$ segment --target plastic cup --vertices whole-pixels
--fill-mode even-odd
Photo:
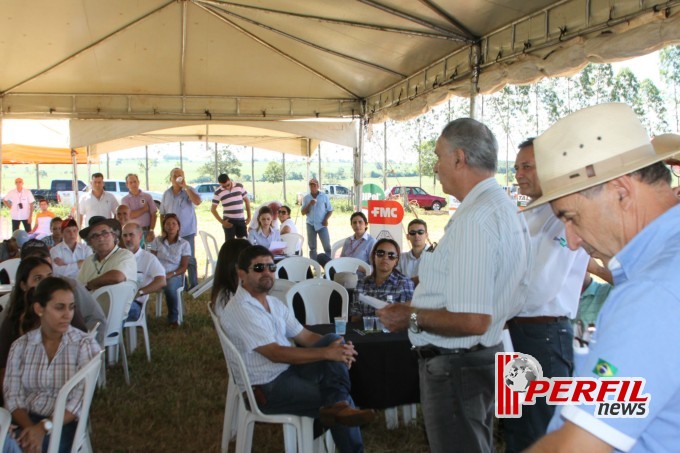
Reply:
[[[335,317],[335,333],[339,335],[346,335],[347,319],[346,317]]]
[[[183,182],[184,178],[181,176],[179,177],[177,177],[176,180],[177,183],[180,184]]]
[[[363,319],[364,330],[366,331],[370,331],[374,330],[374,325],[375,317],[371,316],[364,316]]]
[[[377,330],[381,330],[384,333],[389,333],[389,331],[384,325],[378,316],[377,318],[376,316],[376,328]]]

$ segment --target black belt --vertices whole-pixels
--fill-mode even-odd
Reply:
[[[527,324],[549,324],[567,320],[568,318],[565,316],[537,316],[535,317],[516,317],[509,320],[508,319],[508,323]]]
[[[418,358],[427,359],[442,355],[462,355],[488,349],[488,347],[480,344],[478,344],[469,348],[459,348],[451,349],[438,347],[433,345],[419,346],[413,346],[411,349]]]

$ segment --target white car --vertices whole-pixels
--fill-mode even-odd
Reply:
[[[220,183],[203,183],[193,186],[198,193],[200,197],[202,202],[207,201],[211,201],[216,190],[220,187]],[[247,195],[250,201],[253,201],[253,196],[249,191]]]

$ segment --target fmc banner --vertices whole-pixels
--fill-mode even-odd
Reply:
[[[370,234],[377,240],[385,237],[393,239],[399,244],[400,249],[403,249],[402,244],[402,222],[404,215],[404,211],[403,207],[399,202],[392,200],[368,200],[368,215]]]

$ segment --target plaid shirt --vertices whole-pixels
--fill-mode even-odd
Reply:
[[[10,350],[3,387],[6,408],[11,412],[22,408],[29,412],[48,417],[52,415],[58,393],[65,383],[95,356],[101,349],[93,337],[71,326],[63,336],[55,356],[50,364],[43,345],[40,328],[32,330],[15,341]],[[81,405],[83,386],[79,384],[70,394],[66,403],[66,410],[77,415]]]
[[[377,286],[373,276],[367,276],[357,284],[356,292],[377,298],[386,302],[389,294],[393,297],[393,303],[402,303],[413,300],[414,284],[412,280],[399,272],[395,268],[382,285]],[[374,308],[356,301],[351,304],[350,315],[357,315],[374,316],[376,312]]]

